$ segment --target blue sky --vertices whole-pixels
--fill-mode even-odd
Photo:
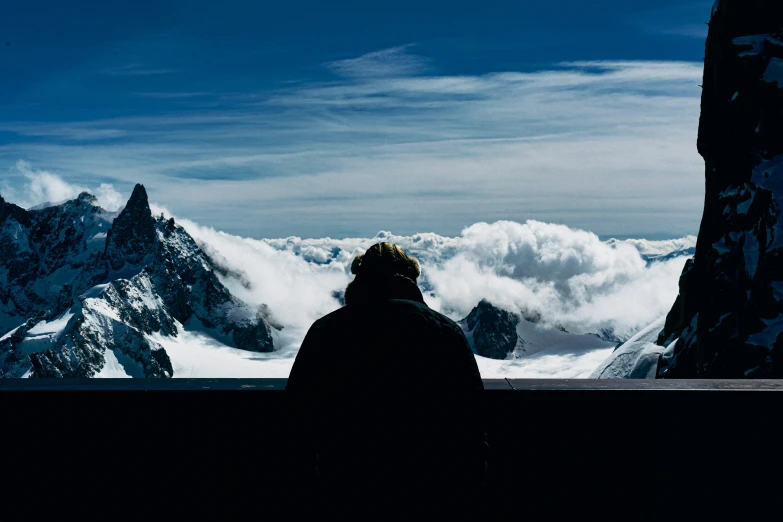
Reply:
[[[427,231],[456,236],[463,227],[481,221],[537,219],[587,229],[603,235],[658,237],[696,233],[703,203],[703,165],[695,149],[703,52],[711,1],[553,1],[545,2],[152,2],[8,2],[0,22],[0,193],[19,204],[34,204],[84,188],[109,194],[108,184],[125,197],[136,181],[146,184],[152,200],[176,214],[228,232],[255,237],[373,236],[379,229],[401,234]]]

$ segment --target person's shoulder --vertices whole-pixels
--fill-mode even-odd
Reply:
[[[313,326],[316,327],[322,327],[344,319],[349,315],[349,311],[346,305],[339,308],[329,313],[314,321]]]

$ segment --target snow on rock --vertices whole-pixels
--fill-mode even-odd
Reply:
[[[31,377],[73,377],[116,376],[120,366],[126,375],[134,377],[172,377],[171,364],[165,351],[157,344],[148,340],[144,335],[160,329],[172,333],[173,321],[160,307],[153,306],[160,303],[144,273],[131,280],[119,280],[107,285],[98,296],[85,299],[75,304],[69,312],[55,323],[47,323],[30,329],[16,348],[29,357],[33,369]],[[45,332],[59,326],[52,336],[50,344],[34,351],[25,348],[29,343],[37,341],[33,334],[39,330]]]
[[[100,252],[91,239],[102,231],[110,229],[114,214],[107,212],[95,205],[95,197],[83,192],[77,199],[35,210],[26,210],[0,199],[0,302],[13,309],[14,315],[21,316],[21,323],[28,317],[43,311],[58,315],[69,307],[72,289],[80,290],[92,286],[93,279],[102,277],[101,268],[96,262]],[[4,333],[3,326],[0,322],[0,333]]]
[[[83,192],[77,199],[28,211],[0,199],[0,301],[4,320],[0,325],[0,377],[173,377],[174,370],[165,348],[151,337],[173,338],[184,333],[183,324],[198,324],[199,333],[218,339],[227,347],[256,352],[271,352],[274,347],[274,332],[267,320],[268,308],[251,306],[234,297],[218,279],[212,261],[173,219],[152,218],[144,186],[137,185],[126,207],[118,214],[111,215],[95,205],[95,198]]]
[[[666,317],[662,317],[633,336],[627,341],[612,352],[612,354],[591,373],[590,378],[597,379],[622,379],[655,378],[659,356],[666,348],[655,343],[664,324]]]
[[[105,362],[103,367],[93,376],[97,378],[131,378],[132,376],[120,362],[114,350],[106,350],[104,353]]]
[[[474,351],[482,377],[487,378],[585,378],[611,352],[615,345],[594,334],[574,335],[554,326],[543,324],[539,316],[519,317],[495,306],[483,299],[465,319],[458,322]]]
[[[163,336],[158,333],[150,334],[148,338],[162,346],[171,359],[174,378],[287,378],[289,374],[295,358],[296,350],[288,350],[284,353],[252,352],[230,347],[204,332],[186,330],[182,325],[178,325],[182,333],[177,336]]]

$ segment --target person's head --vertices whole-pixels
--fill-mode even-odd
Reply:
[[[415,257],[407,255],[400,246],[387,242],[382,242],[372,246],[363,254],[357,256],[353,261],[351,267],[352,273],[363,278],[371,279],[400,276],[416,281],[421,272],[419,262]]]
[[[408,298],[420,294],[415,283],[421,272],[420,265],[416,258],[407,254],[397,245],[387,242],[382,242],[372,246],[363,254],[357,256],[352,262],[351,271],[356,277],[348,286],[345,295],[346,304],[364,302],[391,297]]]

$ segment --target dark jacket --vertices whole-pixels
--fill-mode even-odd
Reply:
[[[301,430],[307,433],[318,456],[318,470],[322,478],[335,483],[357,482],[367,489],[419,489],[450,481],[469,487],[480,487],[484,462],[484,440],[477,409],[483,387],[476,361],[463,332],[455,322],[428,307],[415,283],[408,278],[395,278],[382,282],[365,283],[357,278],[346,291],[347,305],[316,321],[307,333],[292,369],[286,388],[300,413]]]

